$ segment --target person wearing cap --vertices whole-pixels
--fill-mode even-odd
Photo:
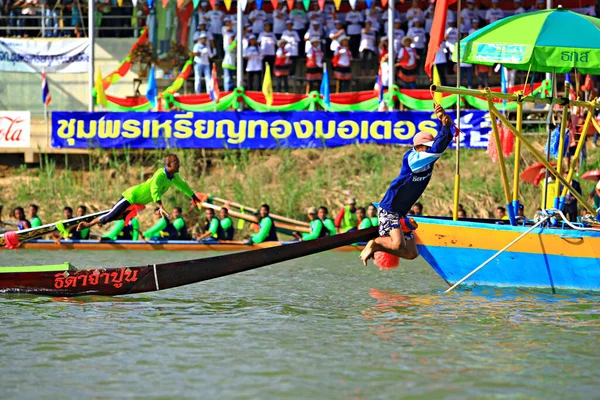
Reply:
[[[335,28],[329,31],[329,35],[328,36],[331,41],[329,48],[331,52],[331,54],[335,53],[335,52],[340,45],[338,40],[339,38],[340,37],[345,35],[345,31],[342,23],[339,19],[334,21]]]
[[[335,28],[335,22],[337,19],[335,11],[335,6],[332,4],[326,4],[323,11],[320,11],[320,18],[323,23],[323,27],[326,32],[328,32]]]
[[[359,58],[359,52],[360,40],[361,36],[362,24],[364,21],[363,15],[360,11],[356,10],[350,10],[346,15],[345,20],[347,27],[347,34],[349,38],[349,48],[352,52],[352,56],[355,58]]]
[[[526,11],[522,6],[522,1],[520,0],[514,0],[514,6],[515,8],[514,15],[518,15],[526,13]]]
[[[365,27],[361,31],[361,36],[359,49],[361,64],[361,75],[363,76],[367,74],[372,75],[375,73],[375,66],[377,62],[376,34],[376,32],[372,27],[371,20],[367,20],[365,23]]]
[[[305,46],[304,50],[306,54],[312,46],[312,40],[315,38],[322,39],[323,34],[323,30],[320,21],[313,21],[309,28],[306,32],[304,38]]]
[[[275,224],[272,219],[269,215],[270,211],[270,208],[268,204],[263,204],[260,208],[258,216],[259,220],[259,231],[251,236],[251,238],[248,242],[249,244],[256,243],[256,244],[265,242],[270,241],[278,241]]]
[[[208,31],[212,34],[213,38],[213,43],[215,51],[219,58],[223,58],[223,38],[222,34],[223,22],[225,16],[224,12],[216,8],[215,9],[209,10],[207,14],[209,20]]]
[[[234,88],[235,77],[237,64],[236,61],[236,50],[237,44],[236,33],[230,18],[226,18],[222,33],[223,41],[223,50],[224,56],[222,62],[223,73],[224,89],[226,91],[232,91]]]
[[[307,82],[307,95],[312,90],[319,90],[319,89],[323,74],[323,53],[321,49],[321,37],[314,37],[309,40],[311,45],[306,54],[306,73],[305,78]]]
[[[292,29],[296,32],[299,38],[303,37],[306,31],[306,27],[308,23],[308,17],[303,5],[301,1],[296,1],[294,9],[290,11],[290,18],[293,23]]]
[[[366,209],[363,207],[358,207],[356,213],[359,223],[358,229],[360,230],[363,229],[367,229],[372,227],[373,226],[371,221],[366,215]]]
[[[418,20],[422,23],[425,21],[424,11],[420,8],[418,0],[413,0],[412,3],[411,7],[406,11],[406,18],[408,22],[409,20],[409,28],[412,27],[412,23],[413,23]]]
[[[398,50],[396,67],[398,67],[397,75],[402,82],[404,87],[414,89],[415,87],[415,82],[417,78],[417,62],[418,56],[416,51],[412,46],[412,37],[407,36],[402,39],[402,46]]]
[[[380,64],[382,60],[389,52],[389,43],[388,36],[382,36],[378,47],[379,60]]]
[[[275,55],[277,46],[277,39],[272,29],[271,23],[265,21],[264,26],[264,31],[260,33],[258,37],[258,41],[260,45],[261,54],[263,55],[263,61],[270,65],[270,70],[273,71],[275,59]]]
[[[379,12],[378,13],[379,7],[373,7],[370,9],[365,10],[366,12],[365,23],[370,20],[371,25],[371,29],[373,29],[378,35],[381,30],[381,16]]]
[[[293,79],[295,77],[296,65],[296,61],[298,57],[299,53],[300,36],[298,34],[293,28],[294,23],[292,20],[286,21],[286,30],[282,34],[281,39],[284,39],[286,41],[288,50],[290,55],[290,74]]]
[[[192,53],[194,57],[194,67],[195,93],[198,94],[202,93],[202,76],[204,76],[207,92],[210,84],[211,76],[210,60],[212,56],[212,52],[210,47],[207,42],[207,36],[206,32],[201,32],[198,37],[198,42],[194,45]]]
[[[412,43],[411,47],[416,50],[417,60],[417,65],[422,65],[424,61],[426,53],[426,30],[422,27],[422,23],[419,19],[414,21],[414,26],[408,30],[407,35],[408,37],[412,38]]]
[[[290,73],[290,63],[291,65],[290,53],[287,47],[287,43],[285,39],[280,39],[277,44],[278,44],[278,48],[276,53],[274,69],[274,74],[276,78],[276,92],[281,92],[282,88],[286,93],[289,93],[288,77]]]
[[[193,41],[195,42],[200,39],[199,38],[201,33],[203,32],[206,34],[207,38],[207,42],[212,51],[213,49],[214,51],[215,47],[214,38],[212,34],[207,28],[208,24],[205,20],[201,20],[198,25],[198,30],[195,32]]]
[[[412,232],[403,233],[401,226],[401,222],[406,216],[413,205],[422,195],[426,189],[431,179],[435,163],[451,143],[453,136],[451,128],[452,120],[440,105],[436,105],[434,109],[435,113],[442,124],[435,139],[430,132],[419,132],[413,139],[414,147],[405,153],[399,176],[392,181],[379,205],[378,217],[379,237],[369,242],[359,256],[366,267],[368,260],[374,256],[375,252],[382,251],[402,258],[413,259],[419,255]]]
[[[324,226],[323,222],[318,218],[318,211],[316,207],[310,207],[307,211],[309,222],[310,220],[310,233],[304,233],[303,232],[301,236],[297,231],[293,233],[296,238],[303,241],[313,240],[324,237],[328,236],[328,230]]]
[[[283,32],[286,28],[286,22],[288,18],[288,14],[286,10],[287,6],[285,2],[279,2],[279,8],[273,11],[272,17],[273,19],[273,31],[278,39],[280,39]]]
[[[472,23],[475,19],[479,19],[478,11],[475,7],[475,0],[466,0],[466,7],[461,10],[461,21],[462,19],[461,31],[468,32],[472,27]]]
[[[349,47],[349,39],[347,36],[343,36],[337,39],[340,43],[340,45],[334,53],[334,56],[332,62],[334,69],[334,76],[336,80],[336,92],[350,92],[350,82],[352,78],[351,64],[352,60],[352,53]]]
[[[248,45],[244,52],[244,57],[247,62],[246,66],[247,78],[247,85],[246,90],[252,91],[253,90],[260,91],[263,66],[263,57],[260,49],[257,44],[256,37],[254,34],[248,35]]]
[[[401,26],[401,22],[399,19],[395,19],[397,20],[394,20],[394,29],[393,44],[394,52],[397,52],[400,47],[402,46],[401,42],[402,40],[406,35],[405,31],[404,31]]]
[[[334,221],[334,225],[338,228],[340,233],[344,233],[354,231],[358,228],[358,218],[356,212],[357,211],[355,198],[348,198],[347,202],[345,207],[341,207]]]
[[[318,217],[323,223],[324,227],[328,230],[329,236],[332,236],[337,234],[336,228],[334,222],[331,218],[328,217],[328,211],[327,207],[323,206],[321,206],[318,210]]]
[[[485,19],[488,25],[495,22],[503,18],[504,18],[504,11],[498,7],[498,0],[492,0],[492,8],[488,9],[486,12]]]
[[[195,27],[195,30],[201,31],[206,29],[210,20],[208,14],[209,10],[209,3],[206,1],[202,1],[196,11],[194,16],[193,27]],[[205,28],[200,28],[201,23],[205,23]]]
[[[252,25],[252,33],[258,36],[264,29],[264,25],[267,20],[267,16],[266,12],[261,9],[256,8],[250,12],[249,17],[249,21]]]

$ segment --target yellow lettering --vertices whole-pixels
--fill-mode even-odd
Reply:
[[[121,121],[117,120],[109,120],[101,119],[99,126],[99,130],[98,137],[102,139],[107,138],[115,139],[119,137],[121,125]]]
[[[240,126],[238,131],[236,133],[235,127],[235,123],[231,120],[223,120],[218,122],[218,126],[227,125],[228,129],[228,138],[227,142],[233,144],[240,144],[244,142],[246,138],[246,123],[242,128],[241,123],[246,121],[240,121]]]
[[[215,131],[208,131],[208,129],[206,129],[206,120],[197,120],[194,125],[195,132],[195,136],[200,139],[209,139],[213,136],[214,132]]]
[[[392,130],[390,121],[376,121],[371,124],[370,129],[370,136],[377,140],[386,139],[391,139],[391,130]],[[383,134],[379,133],[379,128],[383,128]]]
[[[207,132],[209,132],[212,134],[210,135],[215,135],[215,130],[216,132],[215,125],[215,121],[213,120],[208,120],[207,123]],[[219,134],[217,131],[216,137],[221,139],[226,138],[221,134],[223,133]]]
[[[330,139],[334,137],[336,132],[336,122],[332,120],[328,121],[327,128],[327,132],[324,131],[323,122],[325,122],[321,120],[317,120],[315,124],[316,138]]]
[[[275,120],[271,125],[270,132],[272,137],[276,139],[284,139],[290,136],[292,129],[292,125],[289,121],[285,120]]]
[[[95,120],[91,120],[89,124],[89,132],[85,132],[85,121],[77,121],[77,138],[87,139],[91,139],[95,137],[96,136],[97,128],[97,121]]]
[[[122,130],[123,129],[122,133],[121,133],[123,138],[132,139],[138,138],[141,134],[140,123],[138,120],[127,120],[123,122]]]
[[[142,137],[145,138],[150,138],[151,126],[151,120],[144,120],[143,123],[143,132]]]
[[[435,121],[429,120],[427,121],[423,121],[419,123],[418,128],[419,132],[424,132],[432,134],[435,137],[437,134],[437,124]]]
[[[192,121],[185,119],[176,119],[174,125],[174,131],[173,136],[178,139],[186,139],[190,138],[193,134]]]
[[[416,128],[413,122],[407,121],[398,121],[394,126],[394,135],[397,139],[402,140],[406,140],[414,137]]]
[[[338,136],[343,139],[353,139],[358,136],[360,132],[360,128],[358,123],[352,120],[343,120],[338,126]]]
[[[165,138],[170,138],[172,135],[172,125],[171,127],[172,121],[168,119],[161,123],[160,120],[152,120],[152,138],[161,138],[161,129],[163,131],[162,136]]]
[[[364,120],[361,123],[361,139],[366,140],[364,139],[369,139],[369,126],[368,121]]]
[[[217,137],[236,137],[237,139],[237,134],[235,131],[235,124],[232,120],[228,120],[227,119],[223,120],[220,120],[216,122],[216,133]]]
[[[314,131],[314,125],[309,121],[304,120],[302,121],[293,123],[295,133],[297,138],[300,139],[307,139],[311,137],[313,135]]]
[[[75,134],[75,124],[76,120],[74,119],[71,119],[67,120],[58,120],[57,122],[58,126],[57,133],[58,137],[66,139],[72,138]]]
[[[256,132],[258,126],[260,129],[260,138],[263,139],[267,139],[268,137],[268,123],[264,120],[250,120],[248,124],[248,138],[252,138],[256,137]]]

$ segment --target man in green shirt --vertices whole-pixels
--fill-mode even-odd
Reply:
[[[335,235],[337,233],[334,222],[332,219],[328,218],[328,210],[325,206],[321,206],[318,210],[318,218],[322,221],[324,226],[328,231],[330,236]]]
[[[206,219],[204,224],[205,226],[205,232],[198,236],[197,239],[199,241],[206,239],[210,239],[219,240],[219,233],[221,229],[219,219],[215,217],[215,213],[213,209],[207,208],[205,211],[205,215]]]
[[[270,211],[269,205],[264,204],[260,207],[259,214],[260,219],[259,221],[260,231],[252,235],[250,241],[249,239],[249,244],[256,243],[256,244],[261,243],[267,241],[278,241],[275,225],[273,221],[269,215]]]
[[[141,234],[139,220],[135,217],[129,221],[127,226],[125,225],[125,221],[122,219],[115,221],[112,229],[107,233],[101,237],[100,241],[113,240],[131,240],[135,241],[139,240]]]
[[[36,204],[32,204],[28,206],[29,215],[30,213],[29,220],[30,223],[32,229],[43,225],[41,219],[37,216],[38,211],[38,207]]]
[[[179,207],[174,207],[172,214],[172,223],[177,233],[177,240],[189,240],[189,237],[186,223],[182,216],[182,209]]]
[[[186,182],[179,175],[180,162],[177,156],[173,154],[165,156],[164,167],[155,172],[153,176],[145,182],[129,188],[122,193],[122,197],[105,216],[96,218],[89,222],[80,222],[77,228],[78,231],[94,226],[98,224],[103,225],[109,222],[124,218],[128,221],[127,214],[134,213],[130,208],[135,205],[144,206],[152,202],[156,203],[160,214],[166,218],[169,216],[162,203],[162,197],[168,191],[171,186],[175,186],[178,190],[192,198],[192,202],[196,203],[200,201]]]
[[[310,233],[303,233],[301,236],[298,232],[294,232],[294,236],[301,240],[305,241],[317,239],[323,237],[328,236],[328,230],[324,226],[323,222],[318,218],[318,211],[316,207],[312,207],[307,210],[308,217],[310,221]]]
[[[221,240],[233,240],[234,234],[234,230],[233,223],[229,215],[229,211],[226,207],[222,207],[219,211],[220,226],[223,232],[223,236]]]
[[[345,233],[357,230],[358,224],[358,219],[356,213],[356,200],[353,198],[349,198],[346,203],[347,205],[341,208],[335,220],[335,226],[340,228],[340,233]]]
[[[157,221],[152,227],[143,233],[144,240],[162,240],[177,239],[177,234],[175,228],[168,218],[163,215],[158,207],[153,211]]]

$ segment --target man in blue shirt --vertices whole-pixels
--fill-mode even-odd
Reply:
[[[430,133],[421,132],[416,135],[413,140],[414,147],[404,155],[399,176],[391,182],[390,186],[379,204],[378,216],[380,237],[370,241],[360,255],[361,259],[366,267],[368,259],[372,258],[377,251],[382,251],[402,258],[413,259],[419,256],[412,231],[403,234],[400,223],[405,217],[413,205],[424,192],[432,176],[434,164],[440,157],[449,145],[453,137],[451,129],[452,121],[440,105],[436,105],[434,110],[442,125],[435,139]]]

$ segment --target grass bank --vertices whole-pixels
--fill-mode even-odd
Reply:
[[[357,145],[332,149],[318,149],[258,151],[224,150],[220,151],[184,150],[175,151],[181,158],[181,174],[194,189],[255,207],[264,202],[271,204],[273,212],[304,220],[306,207],[324,205],[335,211],[349,195],[356,197],[360,205],[379,200],[390,182],[398,173],[406,147]],[[62,218],[62,209],[66,204],[74,208],[79,204],[85,204],[91,212],[108,208],[117,200],[124,189],[145,179],[161,166],[164,151],[95,151],[91,156],[76,161],[59,158],[44,157],[38,166],[5,170],[0,178],[3,189],[0,195],[0,201],[5,207],[5,220],[9,210],[18,205],[25,206],[33,202],[41,206],[40,215],[43,221],[53,221]],[[505,204],[498,165],[492,162],[485,151],[461,149],[461,201],[469,216],[492,217],[497,205]],[[449,150],[437,164],[433,179],[422,199],[427,215],[451,215],[455,164],[454,150]],[[540,197],[539,189],[523,182],[521,199],[529,214],[538,207]],[[184,196],[172,189],[165,199],[167,207],[188,205]],[[590,146],[587,165],[583,170],[600,167],[600,156]],[[533,163],[533,158],[526,150],[521,161],[521,169]],[[151,224],[151,213],[144,212],[142,223]],[[508,165],[512,183],[513,158]],[[582,182],[585,190],[591,189],[591,184]],[[535,142],[536,147],[541,150],[542,142]],[[187,219],[194,220],[198,212]]]

